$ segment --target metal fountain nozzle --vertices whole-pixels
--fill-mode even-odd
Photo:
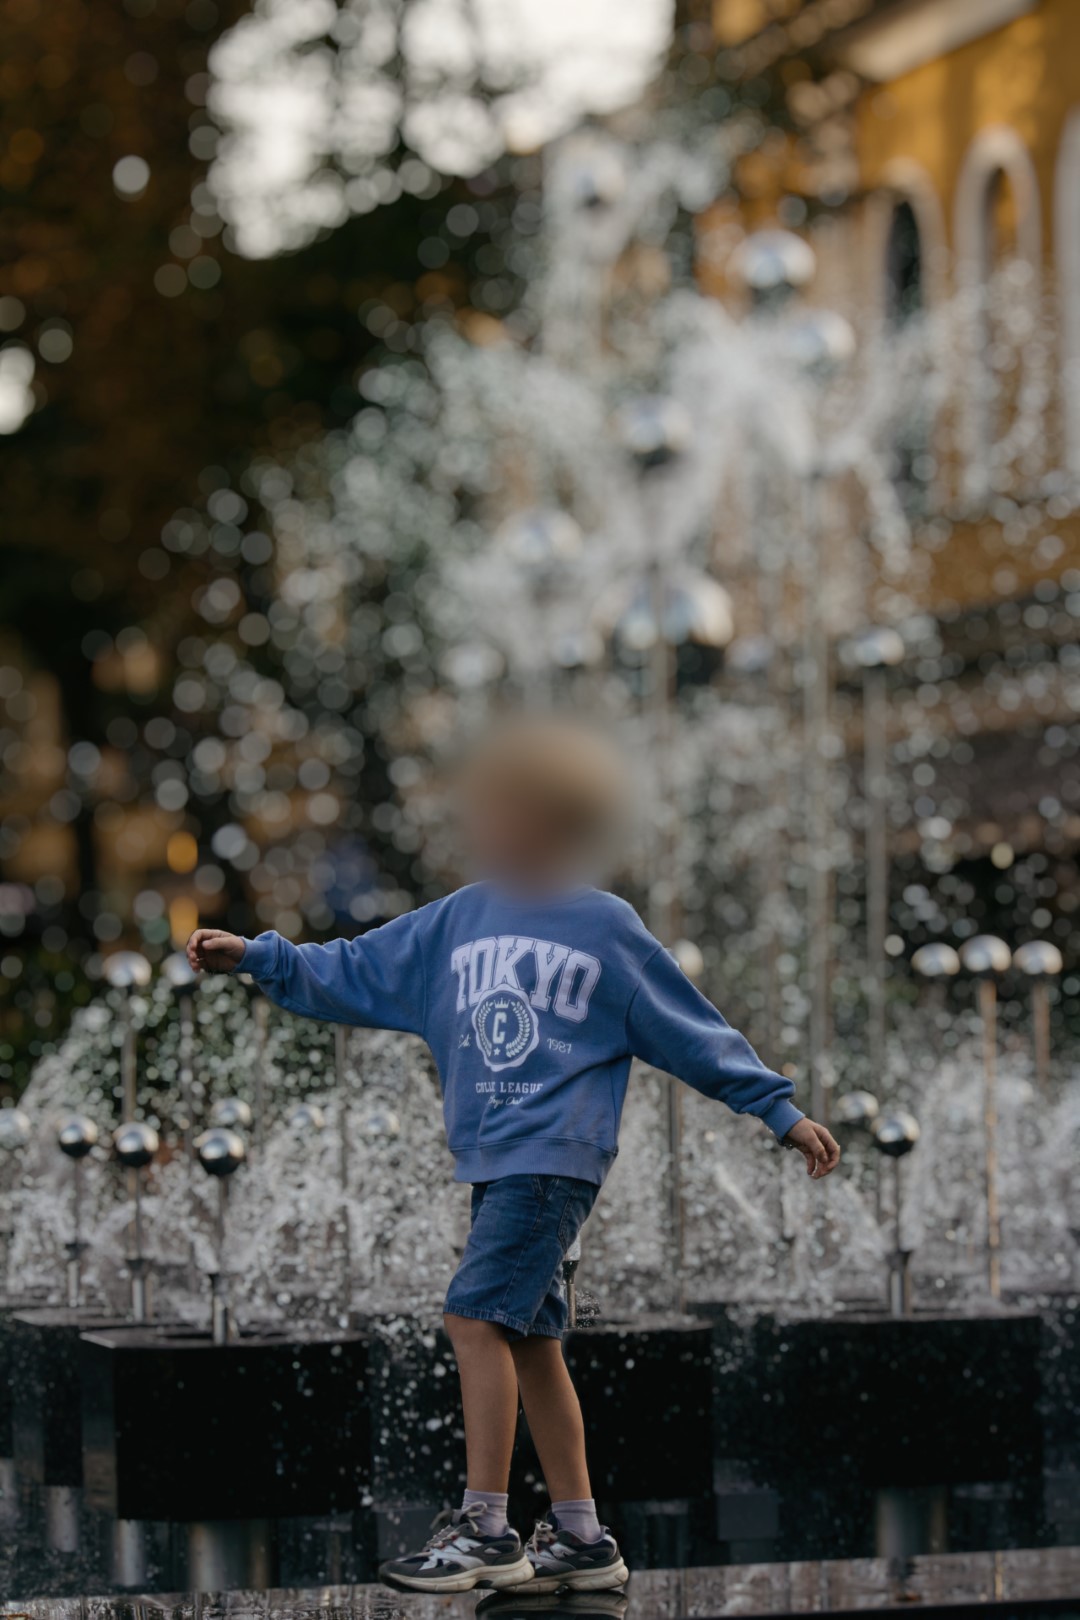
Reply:
[[[727,274],[759,299],[787,295],[810,282],[816,272],[816,255],[808,243],[795,233],[777,227],[752,232],[733,250],[727,261]]]
[[[297,1133],[308,1132],[320,1133],[325,1127],[326,1121],[323,1109],[313,1102],[303,1102],[296,1105],[290,1113],[287,1122],[290,1129]]]
[[[998,1119],[996,1093],[997,1081],[997,978],[1008,970],[1012,961],[1010,949],[1005,941],[993,935],[977,935],[965,942],[960,951],[961,964],[978,982],[978,1002],[982,1039],[984,1174],[985,1182],[987,1278],[990,1296],[996,1300],[1001,1296],[1001,1230],[998,1185]]]
[[[229,1130],[249,1129],[253,1121],[253,1112],[250,1105],[245,1100],[238,1098],[219,1099],[213,1106],[211,1112],[212,1125],[224,1127]]]
[[[992,935],[977,935],[965,942],[960,951],[960,961],[965,970],[977,977],[1001,974],[1008,970],[1012,959],[1010,948],[1004,940]]]
[[[57,1135],[57,1144],[62,1152],[71,1159],[78,1161],[88,1156],[99,1141],[99,1132],[96,1123],[85,1115],[74,1115],[59,1128]]]
[[[375,1109],[367,1115],[363,1123],[364,1135],[373,1143],[388,1143],[398,1137],[401,1132],[400,1120],[396,1113],[388,1109]]]
[[[67,1259],[67,1296],[69,1308],[77,1309],[81,1302],[81,1260],[86,1246],[82,1238],[81,1204],[82,1200],[82,1162],[99,1142],[99,1132],[96,1123],[85,1115],[74,1115],[60,1126],[57,1135],[57,1143],[62,1153],[73,1161],[72,1190],[72,1238],[66,1245]]]
[[[113,1147],[117,1159],[128,1169],[139,1170],[150,1164],[159,1150],[160,1144],[158,1133],[148,1124],[136,1121],[122,1124],[113,1135]]]
[[[121,1125],[113,1135],[113,1149],[118,1160],[130,1172],[129,1187],[132,1210],[132,1251],[127,1260],[131,1283],[132,1317],[136,1323],[146,1323],[150,1318],[149,1283],[149,1266],[143,1248],[140,1172],[150,1164],[159,1150],[160,1142],[157,1131],[143,1121],[130,1121]]]
[[[688,410],[679,401],[665,396],[651,395],[628,401],[616,410],[613,419],[614,433],[621,446],[643,472],[667,466],[687,450],[693,438],[693,421]]]
[[[216,1228],[217,1270],[211,1274],[211,1331],[213,1343],[219,1346],[227,1343],[233,1334],[228,1281],[224,1255],[227,1197],[230,1177],[245,1162],[246,1152],[244,1141],[234,1130],[218,1125],[202,1133],[195,1143],[195,1150],[203,1169],[218,1182]]]
[[[844,1095],[836,1101],[834,1118],[837,1125],[852,1130],[873,1132],[880,1115],[880,1106],[877,1098],[866,1090],[855,1090]]]
[[[942,941],[935,941],[920,947],[912,954],[911,963],[913,970],[924,978],[939,979],[951,977],[959,973],[961,965],[961,957],[954,948]]]
[[[148,986],[152,977],[151,963],[140,953],[132,951],[121,951],[113,953],[106,958],[103,967],[103,975],[112,988],[126,989],[141,988]]]
[[[912,1289],[910,1271],[911,1251],[904,1247],[902,1233],[901,1162],[915,1148],[920,1136],[920,1127],[915,1117],[906,1111],[898,1110],[881,1117],[873,1128],[873,1141],[878,1150],[893,1162],[894,1250],[889,1262],[888,1301],[891,1314],[900,1317],[909,1315],[912,1307]]]
[[[112,988],[128,992],[123,1011],[123,1039],[121,1055],[121,1077],[124,1114],[130,1117],[136,1111],[137,1095],[137,1039],[132,1006],[132,991],[145,988],[151,983],[152,967],[146,957],[136,951],[118,951],[105,958],[103,976]]]
[[[29,1116],[22,1110],[12,1107],[0,1108],[0,1150],[17,1151],[25,1147],[31,1138],[32,1126]]]
[[[885,1156],[896,1159],[904,1157],[914,1149],[920,1137],[920,1126],[913,1115],[905,1111],[896,1111],[882,1116],[874,1127],[873,1136],[876,1147]]]
[[[1016,968],[1029,979],[1031,986],[1031,1007],[1032,1015],[1035,1079],[1040,1090],[1045,1092],[1050,1076],[1051,1019],[1049,981],[1060,975],[1064,966],[1062,954],[1057,945],[1045,940],[1033,940],[1020,946],[1012,959]]]
[[[671,647],[693,646],[722,653],[730,643],[736,630],[731,599],[724,587],[705,573],[686,568],[668,573],[658,593],[652,580],[644,579],[616,590],[602,602],[596,617],[596,629],[609,636],[617,648],[626,653],[639,656],[651,651],[659,641]]]
[[[236,1131],[221,1125],[217,1125],[198,1136],[194,1146],[201,1165],[208,1174],[217,1178],[228,1177],[242,1165],[246,1158],[246,1149],[243,1140]]]
[[[1050,941],[1034,940],[1021,945],[1016,951],[1012,959],[1014,964],[1019,971],[1029,978],[1048,978],[1058,976],[1063,970],[1064,964],[1062,954],[1058,947]]]
[[[871,669],[895,666],[903,661],[906,651],[905,643],[899,632],[889,626],[868,626],[852,637],[843,650],[844,661],[852,666]]]
[[[788,356],[796,366],[807,372],[826,373],[850,360],[855,353],[856,341],[854,329],[844,316],[834,311],[814,308],[785,323],[783,333]]]
[[[558,564],[569,561],[581,552],[583,541],[581,528],[571,515],[557,508],[534,507],[516,514],[505,521],[496,532],[495,542],[515,563],[531,572],[541,572]]]

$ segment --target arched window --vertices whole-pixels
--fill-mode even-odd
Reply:
[[[956,192],[956,251],[958,284],[966,291],[966,376],[962,381],[960,399],[965,494],[978,502],[1033,475],[1033,460],[1044,437],[1037,423],[1023,421],[1035,409],[1033,392],[1024,393],[1030,366],[1029,338],[1038,308],[1041,267],[1041,229],[1038,184],[1032,160],[1020,137],[1003,125],[982,130],[972,142],[961,169]]]
[[[989,175],[985,191],[983,306],[977,313],[983,332],[982,350],[986,397],[984,432],[991,481],[998,489],[1011,483],[1011,463],[1015,457],[1008,437],[1022,407],[1023,340],[1015,329],[1015,298],[1027,290],[1024,276],[1014,277],[1014,270],[1027,271],[1020,258],[1017,196],[1009,174],[999,167]]]
[[[917,383],[922,371],[922,344],[913,324],[924,311],[927,297],[922,238],[918,216],[909,197],[894,199],[884,240],[885,276],[883,311],[898,388],[894,403],[895,415],[891,448],[891,478],[898,502],[910,520],[923,515],[931,503],[931,488],[937,468],[931,452],[935,424],[928,391]]]
[[[917,217],[911,203],[905,199],[898,202],[893,210],[886,243],[886,289],[885,312],[891,325],[900,326],[923,309],[925,298],[922,242]]]
[[[931,375],[928,355],[932,341],[928,323],[948,294],[947,232],[940,200],[932,176],[912,159],[899,158],[882,168],[879,188],[868,197],[863,242],[863,275],[874,299],[871,306],[878,341],[883,345],[881,372],[889,377],[888,432],[893,490],[902,509],[913,521],[937,505],[940,496],[941,462],[937,449],[941,392]]]
[[[984,203],[983,248],[985,275],[990,277],[1004,269],[1015,260],[1019,251],[1018,212],[1016,195],[1010,176],[1002,166],[992,171],[986,183]]]

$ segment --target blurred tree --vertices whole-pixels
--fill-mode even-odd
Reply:
[[[162,754],[182,755],[193,739],[175,727],[150,733],[147,722],[171,710],[177,645],[203,624],[192,605],[221,560],[212,551],[163,546],[162,531],[176,510],[199,506],[237,479],[257,449],[282,457],[351,418],[358,406],[357,378],[378,338],[360,316],[377,305],[403,317],[465,305],[488,234],[486,214],[461,236],[444,229],[447,212],[470,191],[427,173],[424,198],[407,191],[288,257],[252,261],[229,251],[205,174],[219,137],[207,108],[209,50],[246,9],[238,0],[131,0],[103,6],[80,0],[7,0],[0,15],[0,345],[35,361],[32,414],[3,440],[0,632],[11,710],[1,734],[0,869],[20,881],[0,910],[2,930],[20,946],[0,981],[5,1034],[33,1056],[51,1020],[26,949],[47,934],[53,967],[60,948],[73,964],[114,935],[117,897],[104,895],[103,859],[124,825],[114,810],[149,796]],[[245,566],[245,587],[266,597],[267,571]],[[51,731],[42,724],[43,692],[59,705]],[[213,799],[201,807],[211,825],[190,825],[198,839],[213,833]],[[166,868],[150,845],[143,866]],[[15,1073],[0,1051],[0,1083]],[[43,819],[62,842],[39,838]],[[78,743],[95,750],[72,763]]]
[[[0,1085],[18,1079],[78,984],[77,963],[127,934],[155,952],[168,948],[170,884],[193,873],[235,927],[252,927],[261,883],[291,893],[322,847],[317,827],[292,860],[266,827],[259,834],[277,864],[249,862],[242,829],[259,797],[247,781],[316,798],[329,779],[339,793],[340,835],[360,883],[381,868],[404,890],[417,886],[413,851],[400,835],[379,683],[406,680],[412,656],[382,651],[388,623],[393,646],[407,644],[403,603],[422,573],[422,556],[368,562],[347,601],[378,609],[350,630],[346,680],[330,644],[300,679],[279,590],[290,563],[262,536],[261,468],[303,466],[305,446],[332,442],[376,397],[363,391],[364,371],[377,359],[409,365],[425,320],[447,314],[490,338],[503,326],[527,343],[530,316],[518,306],[540,222],[538,159],[495,159],[472,179],[441,179],[432,165],[436,115],[418,116],[424,94],[449,129],[466,101],[488,129],[493,99],[522,89],[512,74],[493,87],[476,52],[456,78],[439,67],[406,71],[401,45],[416,7],[402,0],[380,10],[393,26],[378,63],[381,79],[412,85],[379,133],[316,152],[312,185],[345,204],[291,237],[296,251],[256,260],[232,251],[245,217],[242,192],[207,184],[227,119],[207,66],[215,43],[270,14],[235,0],[7,0],[0,13],[0,261],[0,337],[24,368],[33,355],[34,411],[4,441],[0,663],[9,724],[0,734],[0,871],[0,931],[19,944],[0,974]],[[677,139],[741,115],[744,152],[767,140],[773,88],[714,58],[705,5],[681,6],[673,44],[647,112]],[[342,98],[360,9],[346,1],[321,11],[300,53]],[[238,755],[263,677],[281,719],[279,742],[303,737],[302,758],[226,759],[219,731]],[[670,249],[678,274],[693,274],[696,226],[687,213],[673,226]],[[231,703],[229,672],[240,670],[249,710]],[[331,884],[326,927],[345,909]]]

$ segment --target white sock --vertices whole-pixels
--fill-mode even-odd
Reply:
[[[595,1502],[592,1498],[552,1502],[552,1512],[560,1528],[569,1531],[584,1541],[590,1543],[599,1540],[603,1532],[597,1516]]]
[[[462,1510],[479,1505],[482,1510],[476,1517],[477,1530],[484,1536],[498,1536],[504,1534],[509,1529],[507,1515],[508,1493],[483,1492],[466,1489],[463,1496]]]

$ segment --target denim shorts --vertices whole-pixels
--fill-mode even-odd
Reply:
[[[475,1185],[472,1191],[471,1228],[461,1263],[451,1283],[443,1310],[449,1314],[495,1322],[505,1327],[508,1337],[535,1335],[560,1338],[567,1326],[567,1306],[562,1263],[592,1208],[600,1188],[576,1178],[538,1174],[516,1174]]]

